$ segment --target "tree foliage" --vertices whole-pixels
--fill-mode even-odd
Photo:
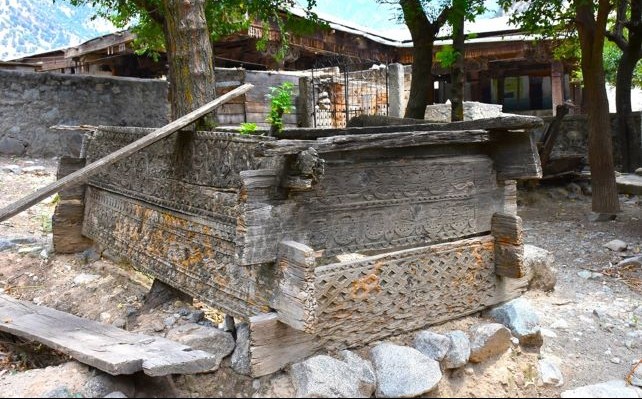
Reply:
[[[296,18],[288,10],[296,5],[294,0],[205,0],[205,15],[211,40],[216,41],[223,37],[247,28],[253,20],[263,21],[266,26],[271,22],[277,24],[281,45],[276,57],[283,57],[288,47],[288,36],[290,32],[299,33],[305,33],[323,25],[312,10],[316,4],[316,0],[307,0],[305,9],[306,19]],[[107,19],[118,28],[128,28],[137,35],[133,46],[139,54],[145,54],[157,57],[158,53],[166,51],[163,25],[165,20],[163,12],[163,0],[68,0],[74,5],[89,4],[97,10],[97,16]],[[268,29],[264,29],[264,37],[258,42],[259,50],[264,49],[267,42]]]

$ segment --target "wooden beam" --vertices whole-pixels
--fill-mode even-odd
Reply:
[[[141,371],[150,376],[162,376],[172,374],[186,374],[213,371],[217,369],[221,360],[220,356],[197,350],[161,337],[154,337],[130,332],[108,325],[49,308],[18,300],[6,295],[0,295],[0,331],[39,342],[67,354],[84,363],[113,375],[130,374]]]
[[[491,233],[495,240],[495,273],[500,276],[514,278],[522,278],[525,274],[525,269],[523,255],[523,232],[522,221],[520,217],[512,214],[504,213],[495,213],[492,218],[491,225]]]
[[[254,85],[245,84],[169,124],[156,130],[144,137],[112,153],[61,179],[15,202],[0,210],[0,222],[9,218],[32,206],[51,195],[63,189],[84,183],[90,176],[94,175],[113,163],[117,162],[191,124],[231,99],[243,94],[250,90]]]
[[[361,150],[372,148],[377,149],[430,145],[461,144],[485,142],[489,140],[488,132],[481,130],[464,130],[462,131],[418,131],[395,133],[365,134],[338,136],[322,138],[315,140],[280,140],[271,142],[259,143],[258,153],[263,156],[284,155],[296,154],[309,148],[313,148],[319,153]]]

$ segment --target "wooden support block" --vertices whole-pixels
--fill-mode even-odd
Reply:
[[[79,158],[64,156],[62,156],[59,162],[56,179],[59,180],[68,175],[76,171],[82,169],[86,163],[86,158]],[[84,200],[85,185],[80,185],[76,186],[73,186],[63,189],[59,193],[59,195],[62,200],[67,200],[71,199]]]
[[[52,220],[53,244],[55,253],[63,254],[80,252],[90,247],[94,242],[82,235],[82,228],[84,216],[84,205],[81,200],[75,199],[69,200],[61,200],[56,206]]]
[[[276,310],[280,321],[297,330],[314,333],[316,324],[316,301],[314,287],[315,276],[314,271],[316,261],[313,249],[305,245],[292,241],[283,241],[279,244],[277,266],[282,274],[279,284],[270,302],[270,306]]]
[[[493,131],[490,135],[492,143],[490,154],[493,159],[497,175],[497,180],[508,180],[538,178],[542,178],[542,168],[535,143],[529,131],[525,131]]]
[[[492,218],[491,225],[491,233],[495,240],[495,270],[497,275],[506,277],[517,278],[523,277],[525,273],[525,269],[523,257],[523,230],[521,218],[515,215],[504,213],[495,213]]]
[[[298,331],[279,321],[277,313],[268,313],[255,316],[250,318],[250,364],[252,377],[258,377],[273,373],[292,363],[302,360],[314,354],[321,346],[320,340],[314,335]]]

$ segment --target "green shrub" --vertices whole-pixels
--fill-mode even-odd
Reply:
[[[247,135],[256,134],[257,127],[257,123],[241,123],[239,131],[241,135]]]
[[[272,136],[282,132],[284,127],[283,119],[283,115],[291,112],[293,108],[292,96],[294,85],[290,82],[285,82],[279,86],[270,88],[270,92],[266,96],[270,101],[270,110],[266,120],[271,126],[270,132]]]

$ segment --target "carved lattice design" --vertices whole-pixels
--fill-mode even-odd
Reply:
[[[315,284],[317,303],[317,331],[323,339],[327,339],[330,347],[349,347],[420,328],[424,326],[478,311],[490,304],[495,293],[496,277],[494,273],[493,240],[489,235],[485,237],[460,241],[454,244],[445,244],[403,251],[393,254],[368,258],[362,261],[341,263],[317,268]]]

